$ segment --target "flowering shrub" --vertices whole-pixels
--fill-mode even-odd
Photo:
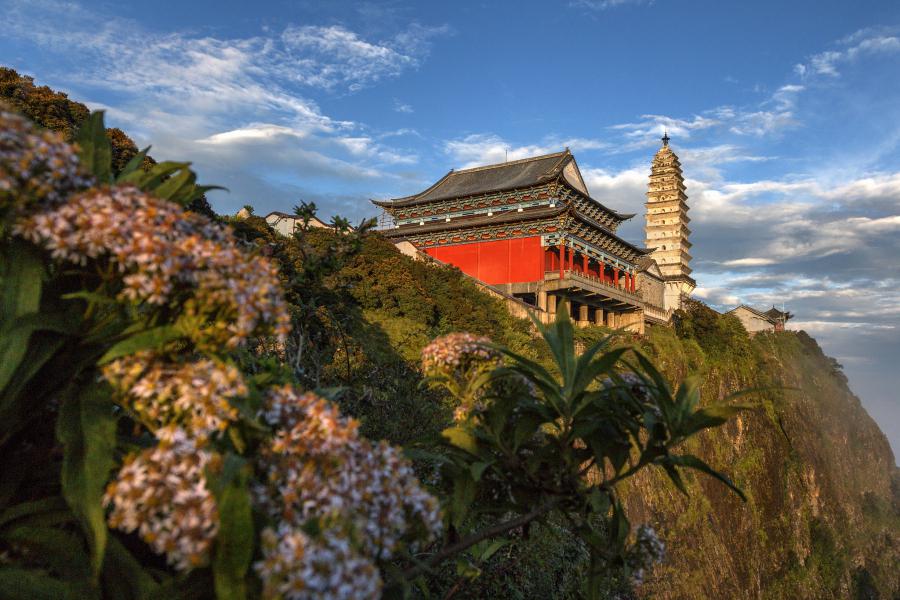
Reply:
[[[238,420],[238,410],[229,400],[248,394],[248,389],[239,370],[235,367],[210,359],[181,364],[167,362],[149,352],[141,352],[110,362],[102,370],[105,378],[121,396],[119,402],[131,409],[142,424],[159,436],[160,429],[176,424],[195,439],[204,440],[214,433],[224,431],[229,424]]]
[[[464,422],[485,407],[484,398],[484,385],[491,372],[501,363],[500,353],[492,347],[491,340],[485,336],[478,336],[466,332],[449,334],[436,338],[422,350],[422,369],[432,385],[446,388],[455,398],[458,404],[454,411],[454,421]]]
[[[744,497],[728,479],[692,455],[676,453],[677,445],[703,429],[720,425],[742,406],[720,405],[699,409],[699,390],[695,381],[687,380],[674,393],[654,366],[634,348],[612,345],[613,336],[607,336],[579,355],[575,352],[574,329],[566,310],[559,310],[555,322],[546,326],[535,320],[552,362],[546,366],[502,347],[503,366],[493,354],[478,354],[480,348],[491,348],[488,341],[467,336],[449,336],[437,340],[423,352],[423,367],[437,374],[429,382],[457,393],[461,402],[482,397],[477,419],[463,418],[443,432],[447,452],[442,463],[443,480],[449,483],[448,521],[462,539],[423,560],[425,566],[436,565],[448,557],[536,521],[561,516],[571,535],[581,538],[591,556],[584,588],[586,597],[598,598],[607,593],[631,594],[630,586],[640,584],[646,571],[662,559],[664,547],[651,528],[642,525],[633,536],[617,489],[620,483],[649,466],[660,466],[682,492],[687,493],[679,471],[685,467],[710,474]],[[479,360],[490,360],[493,367],[485,372],[478,369]],[[489,518],[495,523],[484,529],[472,526]],[[405,576],[416,576],[424,567],[409,568]]]
[[[25,594],[51,596],[71,583],[92,590],[89,595],[167,597],[197,572],[211,573],[216,596],[241,599],[254,589],[267,598],[376,598],[381,591],[381,567],[410,543],[432,540],[442,527],[437,501],[419,484],[408,460],[395,447],[361,438],[356,421],[343,417],[329,400],[291,387],[276,364],[250,374],[240,371],[240,357],[254,349],[247,341],[266,338],[284,343],[291,323],[274,262],[244,249],[225,226],[182,208],[204,190],[184,164],[162,163],[142,172],[139,155],[112,181],[102,120],[91,117],[76,149],[11,114],[0,111],[0,209],[7,225],[1,231],[3,295],[0,304],[0,410],[5,422],[0,451],[13,460],[39,460],[29,468],[58,474],[48,479],[4,474],[0,510],[13,510],[13,527],[29,526],[33,539],[46,539],[78,525],[85,540],[67,549],[86,570],[59,569],[60,559],[7,544],[8,526],[0,522],[0,552],[21,574],[16,581]],[[151,571],[143,551],[164,556],[171,572]],[[129,550],[109,529],[140,538],[146,550]],[[80,546],[89,551],[89,561],[78,557]],[[55,433],[42,426],[48,418],[55,423]],[[66,511],[48,520],[47,511]],[[77,152],[90,158],[80,165]]]
[[[202,449],[182,430],[173,426],[168,426],[157,431],[159,442],[157,446],[129,454],[115,478],[108,486],[103,501],[105,506],[113,506],[107,521],[111,527],[127,532],[138,530],[141,537],[156,553],[165,554],[169,563],[182,571],[208,564],[210,551],[218,530],[218,515],[215,501],[206,484],[205,470],[214,466],[219,457]]]
[[[468,333],[452,333],[435,339],[422,350],[422,367],[425,374],[433,375],[448,374],[462,372],[485,365],[493,365],[497,363],[500,357],[499,353],[491,348],[491,340],[485,336],[478,336]]]
[[[55,206],[64,200],[70,192],[88,187],[93,180],[79,168],[78,158],[72,147],[64,141],[61,135],[50,131],[37,131],[27,119],[4,111],[0,116],[0,222],[15,217],[30,205],[39,202],[46,206]]]
[[[131,186],[91,190],[77,195],[58,207],[31,215],[17,223],[14,233],[48,249],[52,257],[82,265],[102,257],[108,257],[114,266],[114,277],[123,284],[118,298],[157,305],[179,301],[183,312],[181,319],[205,322],[194,334],[193,342],[207,345],[224,343],[233,348],[255,333],[266,333],[268,327],[283,339],[288,333],[289,320],[274,265],[262,256],[249,261],[226,229],[201,215],[185,212],[177,204],[155,198]]]

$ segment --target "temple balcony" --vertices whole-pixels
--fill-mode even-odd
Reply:
[[[546,292],[564,295],[580,302],[593,305],[602,306],[608,310],[623,311],[638,309],[642,308],[644,303],[640,293],[627,291],[623,286],[623,280],[618,287],[612,281],[602,280],[594,275],[572,270],[566,270],[561,280],[559,270],[545,271],[542,289]]]

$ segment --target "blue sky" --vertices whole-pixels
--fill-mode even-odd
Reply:
[[[697,295],[721,309],[743,302],[763,308],[784,302],[796,315],[795,327],[806,329],[844,365],[854,390],[900,451],[900,85],[900,2],[697,2],[673,0],[580,0],[557,2],[172,2],[138,3],[30,0],[0,0],[5,23],[0,45],[0,62],[107,113],[108,122],[125,130],[158,159],[192,159],[203,182],[227,186],[231,191],[210,196],[218,212],[233,212],[248,202],[260,212],[288,210],[301,199],[317,201],[323,217],[340,214],[357,219],[376,214],[368,200],[418,192],[450,169],[572,148],[594,197],[620,211],[641,213],[650,160],[666,127],[685,168],[691,209]],[[630,240],[641,242],[643,219],[638,216],[621,230]]]

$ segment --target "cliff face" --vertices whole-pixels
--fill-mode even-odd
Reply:
[[[739,389],[769,387],[739,401],[758,405],[721,429],[699,438],[692,449],[719,470],[730,475],[749,497],[746,505],[710,478],[694,477],[687,499],[655,472],[632,481],[627,493],[632,523],[650,522],[663,532],[669,555],[642,590],[647,597],[668,599],[695,598],[895,598],[900,592],[900,479],[888,441],[849,389],[838,364],[824,355],[814,340],[802,332],[758,335],[740,351],[709,356],[692,339],[679,339],[671,329],[656,328],[644,345],[673,379],[698,370],[702,374],[704,402],[718,400]]]

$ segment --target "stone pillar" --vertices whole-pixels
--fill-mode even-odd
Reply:
[[[594,324],[600,326],[604,325],[604,310],[600,307],[596,307],[594,315]]]
[[[557,311],[557,301],[558,299],[556,295],[547,295],[547,310],[551,315],[555,315]]]
[[[589,309],[588,305],[584,304],[580,304],[578,310],[578,320],[579,324],[588,325],[589,321],[588,311]]]
[[[539,309],[544,311],[548,311],[548,295],[546,291],[540,290],[537,293],[537,304]]]

